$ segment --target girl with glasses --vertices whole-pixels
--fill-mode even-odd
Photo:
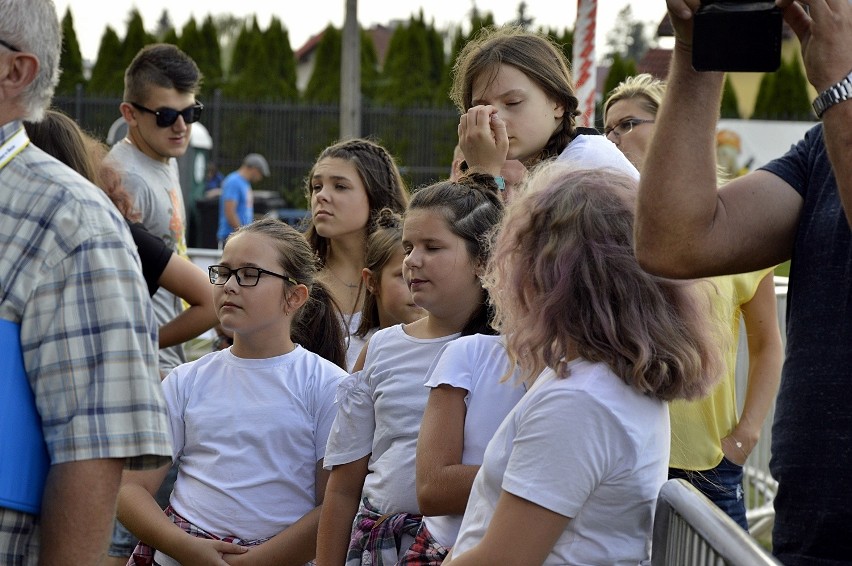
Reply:
[[[234,333],[234,346],[178,367],[162,382],[173,434],[174,456],[180,467],[165,515],[153,498],[169,466],[152,471],[127,471],[124,475],[118,503],[118,517],[142,542],[133,553],[134,564],[174,564],[221,563],[222,558],[247,553],[252,562],[305,564],[315,556],[317,526],[328,474],[322,467],[327,438],[335,413],[334,396],[339,381],[346,371],[309,349],[321,344],[332,347],[324,353],[343,363],[343,340],[332,299],[318,280],[314,254],[301,234],[280,220],[262,219],[241,228],[227,239],[220,264],[209,269],[214,302],[221,326]]]

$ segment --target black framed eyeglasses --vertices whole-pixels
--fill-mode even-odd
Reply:
[[[0,45],[1,45],[14,52],[16,52],[20,53],[21,51],[22,50],[9,43],[4,40],[0,39]]]
[[[605,128],[604,133],[605,137],[609,138],[611,133],[613,134],[618,138],[631,132],[633,128],[639,125],[656,122],[652,119],[647,119],[629,118],[620,122],[613,127]]]
[[[294,285],[298,285],[298,282],[293,278],[289,276],[275,273],[261,268],[253,267],[242,267],[233,269],[223,265],[213,265],[208,268],[209,279],[212,284],[221,286],[226,284],[232,275],[236,276],[237,284],[242,287],[252,287],[257,285],[262,274],[270,275],[284,280]]]
[[[129,103],[138,110],[152,114],[156,117],[156,123],[158,127],[163,128],[172,126],[177,120],[179,116],[183,117],[185,123],[190,124],[199,121],[204,107],[200,101],[196,101],[194,105],[181,110],[177,110],[166,107],[160,108],[156,110],[152,110],[140,104],[133,102]]]

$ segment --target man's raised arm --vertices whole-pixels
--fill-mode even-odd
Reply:
[[[653,140],[641,172],[635,233],[636,252],[640,262],[648,271],[670,277],[690,278],[750,271],[780,263],[789,257],[796,223],[802,200],[793,188],[771,173],[759,171],[733,181],[718,192],[715,138],[724,74],[712,72],[697,72],[692,69],[692,17],[699,0],[668,0],[669,13],[675,29],[676,40],[665,97],[659,111]]]

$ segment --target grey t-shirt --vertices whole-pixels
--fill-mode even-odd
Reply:
[[[174,158],[165,163],[151,159],[126,139],[119,142],[109,151],[108,163],[121,172],[124,185],[133,198],[135,210],[141,214],[141,222],[150,233],[160,238],[176,253],[186,256],[185,226],[185,208],[179,180],[178,162]],[[160,326],[171,320],[183,310],[182,300],[161,287],[152,298],[157,322]],[[187,361],[182,345],[159,350],[159,366],[161,371],[166,372]]]

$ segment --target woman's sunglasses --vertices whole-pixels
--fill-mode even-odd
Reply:
[[[157,110],[152,110],[134,102],[129,103],[138,110],[152,114],[156,117],[156,125],[161,128],[171,127],[176,121],[180,115],[186,124],[190,124],[199,121],[204,106],[199,100],[194,105],[181,110],[177,110],[165,107]]]

